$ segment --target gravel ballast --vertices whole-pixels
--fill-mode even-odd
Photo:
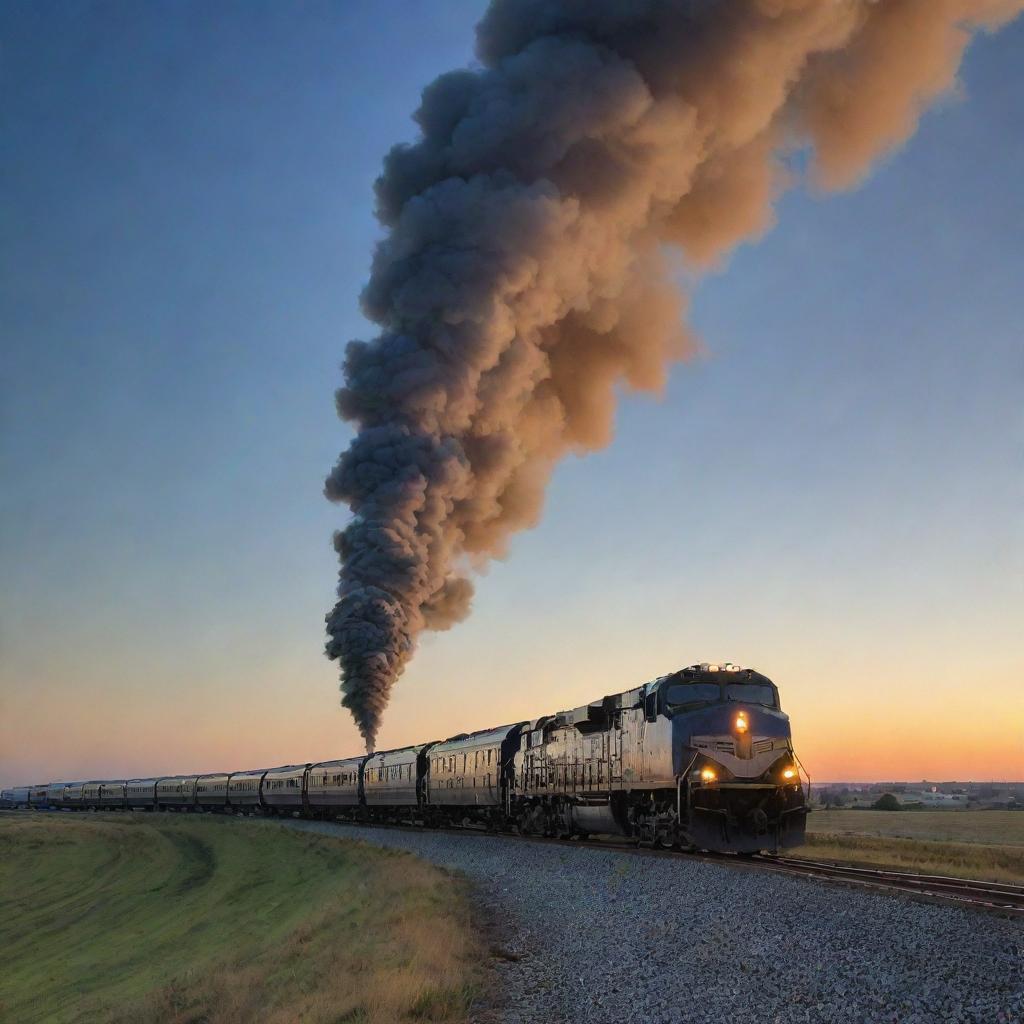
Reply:
[[[643,857],[630,852],[531,842],[500,836],[442,833],[293,821],[289,825],[404,850],[468,877],[486,907],[501,954],[491,962],[502,1008],[478,1011],[471,1019],[509,1024],[596,1024],[714,1022],[885,1024],[1018,1024],[1024,1020],[1024,929],[1016,922],[977,912],[761,871],[745,870],[685,858]]]

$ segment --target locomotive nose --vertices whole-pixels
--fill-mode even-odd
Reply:
[[[746,823],[749,830],[756,835],[764,835],[768,830],[768,818],[766,812],[758,807],[753,809],[748,813]]]

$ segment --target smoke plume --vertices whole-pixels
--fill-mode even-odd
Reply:
[[[684,324],[684,299],[671,279],[678,264],[707,268],[772,225],[774,201],[794,178],[795,153],[809,156],[811,180],[826,191],[857,184],[876,158],[908,139],[927,105],[953,86],[963,53],[975,30],[996,28],[1024,9],[1024,0],[494,0],[477,29],[479,67],[444,74],[425,89],[416,117],[419,141],[391,149],[376,187],[378,217],[385,228],[362,299],[364,311],[381,329],[376,339],[349,343],[336,407],[358,432],[325,483],[328,498],[349,504],[353,518],[334,540],[341,562],[338,602],[327,617],[327,656],[340,660],[343,700],[371,749],[384,708],[422,630],[446,630],[470,611],[472,571],[505,552],[511,534],[537,524],[549,475],[560,458],[609,444],[618,390],[658,392],[671,364],[692,350]]]

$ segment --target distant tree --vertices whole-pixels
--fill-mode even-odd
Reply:
[[[872,804],[872,809],[887,811],[894,811],[900,809],[900,804],[895,795],[891,793],[885,793]]]

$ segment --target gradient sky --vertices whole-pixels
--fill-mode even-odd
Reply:
[[[345,515],[321,496],[322,480],[351,435],[332,408],[345,341],[371,333],[356,304],[377,235],[370,190],[386,148],[411,136],[419,90],[441,71],[468,63],[481,2],[85,4],[65,0],[0,6],[0,783],[259,766],[356,754],[362,746],[348,713],[338,706],[336,667],[320,653],[337,571],[329,536]],[[674,372],[664,400],[624,399],[612,448],[559,467],[541,528],[513,539],[511,555],[480,580],[473,617],[448,633],[429,636],[393,695],[379,745],[400,745],[570,707],[699,660],[733,660],[759,668],[778,682],[800,754],[815,779],[1024,778],[1024,68],[1024,21],[970,49],[960,90],[925,117],[917,136],[854,192],[825,198],[797,191],[780,203],[777,228],[699,285],[692,315],[706,352]]]

